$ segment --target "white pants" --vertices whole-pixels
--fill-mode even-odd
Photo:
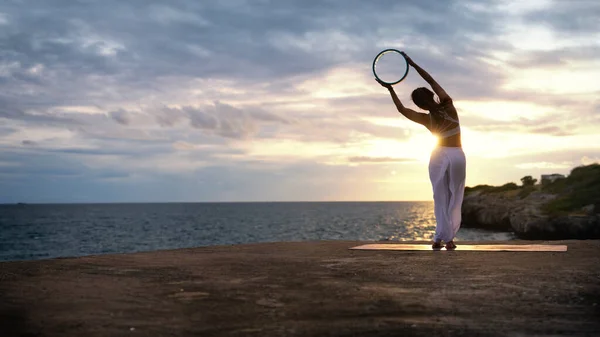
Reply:
[[[464,193],[466,173],[466,159],[462,148],[458,147],[440,147],[435,148],[432,152],[429,165],[429,174],[433,189],[434,205],[434,211],[437,223],[434,240],[447,242],[453,240],[460,227],[461,221],[461,211]]]

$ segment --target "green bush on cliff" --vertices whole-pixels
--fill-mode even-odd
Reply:
[[[521,199],[523,199],[530,195],[532,192],[536,190],[535,186],[533,185],[526,185],[522,187],[518,193],[518,197]]]
[[[595,205],[596,209],[600,209],[600,164],[594,164],[590,165],[577,167],[572,170],[568,177],[558,180],[543,187],[543,191],[554,194],[558,194],[558,197],[544,205],[543,210],[550,214],[557,215],[566,213],[580,209],[585,206],[590,205]]]
[[[477,185],[473,187],[465,187],[465,193],[470,193],[480,191],[486,191],[495,186],[487,185]]]
[[[470,193],[474,192],[481,191],[482,195],[484,193],[494,193],[507,191],[519,189],[519,186],[516,184],[511,182],[500,186],[482,185],[478,185],[474,187],[466,187],[465,189],[465,193]]]
[[[501,186],[480,185],[465,188],[465,194],[471,193],[479,191],[483,194],[504,192],[508,191],[517,190],[516,194],[512,194],[520,199],[524,199],[536,190],[541,190],[541,192],[558,195],[557,197],[542,206],[542,210],[548,214],[553,216],[564,215],[574,211],[576,212],[582,208],[589,205],[593,205],[596,212],[600,211],[600,164],[591,164],[593,165],[582,166],[574,168],[566,178],[558,179],[551,183],[545,183],[541,185],[535,185],[536,180],[529,175],[521,179],[523,186],[519,186],[514,183],[508,183]]]
[[[522,178],[521,177],[521,181],[523,185],[524,186],[534,186],[537,181],[537,179],[535,179],[531,176],[526,176]]]

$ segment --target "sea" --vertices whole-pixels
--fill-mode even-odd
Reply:
[[[30,204],[0,205],[0,261],[32,260],[105,254],[124,253],[220,245],[229,245],[266,242],[281,242],[327,240],[400,241],[415,240],[431,240],[435,229],[433,202],[265,202],[249,203],[132,203],[110,204]],[[462,228],[455,240],[476,240],[480,241],[509,240],[515,238],[509,233]]]

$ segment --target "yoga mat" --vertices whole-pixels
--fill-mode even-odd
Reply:
[[[567,245],[543,245],[539,244],[529,245],[490,244],[468,244],[462,245],[458,242],[455,251],[503,251],[526,252],[567,252]],[[433,251],[430,244],[368,244],[349,248],[353,250],[390,250],[413,251]]]

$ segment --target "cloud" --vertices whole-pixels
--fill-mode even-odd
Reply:
[[[465,130],[508,137],[535,137],[551,143],[558,136],[565,145],[585,138],[586,145],[573,145],[572,151],[549,151],[528,159],[515,154],[497,161],[489,159],[484,165],[506,165],[519,174],[516,164],[547,162],[553,154],[570,162],[599,156],[593,147],[598,104],[594,90],[581,91],[581,79],[566,93],[546,87],[542,75],[572,74],[583,80],[579,73],[594,67],[598,46],[595,33],[598,5],[592,1],[534,3],[449,1],[299,1],[284,0],[205,2],[186,0],[167,3],[150,2],[139,4],[111,0],[99,2],[68,2],[55,0],[31,2],[26,9],[20,2],[2,2],[0,11],[0,160],[15,164],[1,174],[0,183],[24,198],[39,186],[49,187],[42,193],[48,199],[65,185],[64,201],[72,194],[81,200],[142,198],[153,195],[193,200],[195,196],[233,200],[258,198],[257,189],[270,199],[342,197],[352,195],[352,188],[365,189],[373,174],[384,175],[384,166],[403,162],[403,168],[423,163],[406,159],[419,152],[428,131],[404,119],[396,111],[387,92],[373,81],[370,66],[373,57],[385,47],[403,48],[438,80],[456,101]],[[506,102],[531,103],[498,119],[493,109],[467,109],[470,102],[493,102],[502,107],[515,107]],[[412,69],[407,79],[395,87],[402,100],[411,107],[410,90],[425,84]],[[541,32],[553,42],[521,48]],[[409,187],[419,178],[399,183]],[[518,29],[517,40],[510,32]]]
[[[539,150],[533,153],[523,154],[517,154],[511,158],[511,161],[521,163],[550,162],[556,164],[561,164],[569,162],[574,165],[578,165],[577,163],[581,162],[582,158],[593,158],[600,157],[600,149],[593,146],[587,148],[568,150],[539,149]]]
[[[75,161],[64,158],[59,158],[50,154],[46,154],[33,152],[4,152],[2,158],[12,165],[0,166],[0,175],[9,176],[11,180],[20,177],[26,179],[33,176],[75,176],[83,174],[87,170],[86,166]],[[3,184],[6,179],[0,179]]]
[[[480,119],[478,123],[476,124],[465,123],[466,126],[473,130],[485,132],[507,133],[524,134],[540,134],[560,137],[573,135],[577,134],[578,125],[570,123],[568,124],[562,124],[561,122],[548,120],[544,121],[533,121],[529,120],[511,121],[501,121]]]
[[[349,156],[348,161],[352,163],[395,163],[414,162],[414,159],[406,158],[383,157],[365,157],[357,156],[355,157],[350,157]]]
[[[596,60],[596,55],[600,54],[600,44],[594,45],[581,45],[568,47],[564,47],[552,50],[540,50],[516,52],[512,59],[507,63],[514,67],[520,68],[533,67],[539,67],[543,68],[550,67],[565,67],[573,62],[592,61]]]
[[[532,168],[541,169],[567,169],[572,167],[572,163],[570,162],[559,163],[547,162],[534,162],[532,163],[525,163],[517,164],[516,166],[517,168],[526,169],[534,169]]]
[[[581,159],[581,164],[583,165],[587,165],[596,164],[600,163],[600,156],[594,157],[583,156]]]
[[[109,114],[111,118],[121,125],[129,125],[130,121],[129,114],[128,112],[122,109],[118,109],[120,110],[110,112]]]
[[[54,125],[77,124],[77,122],[69,117],[58,114],[51,114],[45,111],[38,111],[34,110],[30,111],[26,111],[22,109],[14,102],[10,98],[5,98],[0,95],[0,118],[20,121],[34,124],[50,124]]]
[[[27,146],[33,146],[37,145],[37,143],[33,141],[29,140],[23,140],[22,143],[22,145]]]
[[[548,126],[532,128],[526,131],[528,131],[528,132],[544,134],[556,136],[567,136],[575,134],[574,132],[570,132],[568,131],[569,127],[568,125],[566,126],[561,127],[563,128],[556,126]]]
[[[260,108],[252,107],[248,107],[241,109],[234,106],[216,101],[213,105],[198,108],[189,106],[178,109],[168,109],[169,114],[173,113],[173,116],[180,116],[182,112],[186,114],[189,119],[191,126],[226,138],[241,139],[249,138],[257,135],[260,130],[264,125],[272,123],[279,124],[290,124],[292,121],[272,112],[266,111]]]
[[[0,136],[8,136],[18,131],[16,128],[1,126],[0,127]]]
[[[575,34],[596,33],[598,26],[598,18],[600,15],[600,5],[597,1],[591,0],[576,0],[574,1],[557,1],[553,2],[552,10],[539,10],[533,11],[525,15],[525,19],[536,23],[548,25],[552,27],[558,32],[564,34]]]

